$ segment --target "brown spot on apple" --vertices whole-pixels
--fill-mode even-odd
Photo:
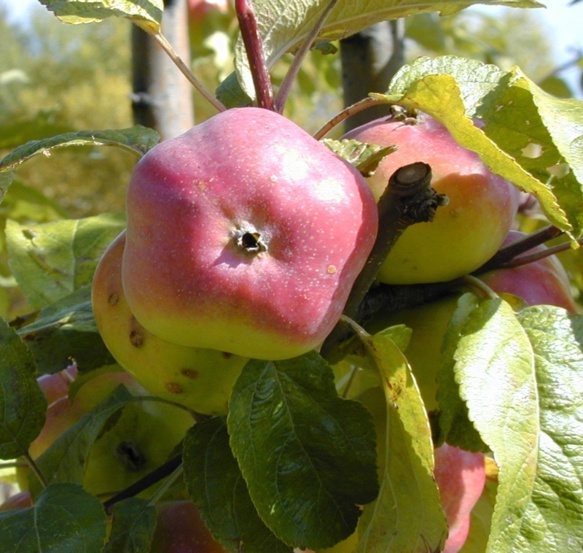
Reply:
[[[133,346],[138,348],[142,347],[144,342],[144,338],[142,334],[139,330],[133,328],[130,332],[130,342]]]
[[[115,292],[114,292],[110,294],[108,298],[108,304],[112,306],[114,306],[118,304],[119,300],[119,295]]]
[[[198,372],[196,370],[188,368],[184,368],[179,372],[187,378],[195,380],[198,376]]]
[[[171,393],[176,394],[180,394],[183,392],[183,388],[179,384],[170,382],[165,384],[165,388]]]
[[[327,273],[333,275],[331,274],[336,274],[337,270],[337,267],[334,265],[329,265],[327,268]]]

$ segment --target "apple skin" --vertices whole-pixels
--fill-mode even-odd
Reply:
[[[378,275],[380,281],[389,284],[404,284],[427,283],[451,280],[474,271],[498,250],[511,226],[519,205],[520,192],[510,183],[490,171],[476,154],[458,145],[444,126],[426,114],[420,114],[413,121],[394,118],[379,119],[348,132],[343,138],[384,146],[397,145],[398,149],[383,160],[373,175],[366,179],[376,198],[380,197],[395,169],[420,160],[431,165],[433,177],[431,185],[438,193],[446,194],[449,200],[448,205],[437,209],[433,222],[418,223],[406,229],[385,260]]]
[[[20,509],[28,508],[33,506],[32,497],[29,491],[22,491],[12,495],[5,500],[0,506],[0,512],[2,512]]]
[[[228,400],[234,383],[248,359],[221,351],[182,346],[163,340],[151,334],[135,319],[125,299],[121,277],[122,259],[125,243],[125,232],[122,232],[110,245],[104,253],[96,269],[92,284],[92,301],[94,317],[101,336],[116,361],[154,396],[181,404],[199,413],[209,415],[223,415],[227,413]]]
[[[128,404],[113,425],[105,430],[93,445],[88,458],[82,486],[89,492],[101,497],[108,497],[125,488],[167,461],[194,421],[191,415],[182,409],[164,403],[147,400]],[[135,396],[145,395],[145,390],[125,372],[111,372],[97,375],[80,388],[72,401],[66,395],[52,402],[47,411],[47,416],[42,430],[29,448],[29,454],[35,460],[52,445],[54,441],[105,398],[120,384],[125,384]],[[28,485],[29,470],[18,468],[17,475],[21,489],[26,490]],[[44,378],[40,387],[52,389],[53,385]],[[145,491],[145,495],[151,494],[155,486]],[[56,374],[50,376],[61,378]]]
[[[486,482],[485,456],[479,452],[469,452],[445,443],[439,447],[435,449],[435,465],[434,474],[440,493],[440,499],[450,530],[442,553],[458,553],[465,543],[469,532],[471,511],[481,496]]]
[[[192,24],[201,24],[207,14],[214,12],[226,13],[229,9],[229,4],[228,0],[188,0],[187,5],[188,5],[189,19]]]
[[[225,549],[215,540],[206,526],[196,506],[191,501],[185,500],[163,502],[157,505],[158,514],[156,527],[153,538],[150,553],[226,553]]]
[[[180,136],[165,141],[153,148],[138,162],[129,185],[127,201],[127,238],[122,270],[123,286],[129,305],[137,320],[156,336],[182,345],[226,351],[246,357],[274,360],[296,357],[320,345],[337,322],[355,280],[363,267],[376,238],[378,219],[375,201],[363,178],[356,170],[288,119],[270,110],[248,107],[225,110]]]

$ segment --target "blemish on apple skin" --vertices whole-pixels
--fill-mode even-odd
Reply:
[[[165,387],[170,393],[175,394],[179,394],[183,393],[183,389],[179,384],[170,382],[165,384]]]
[[[198,378],[198,373],[196,370],[188,368],[184,368],[180,370],[181,374],[187,378],[191,379],[195,380],[194,379]]]
[[[221,352],[224,359],[230,359],[233,355],[232,353],[226,352]]]
[[[108,304],[112,306],[116,306],[119,301],[119,296],[118,294],[114,292],[115,293],[110,294],[108,298]]]
[[[334,265],[329,265],[327,268],[327,273],[333,275],[331,274],[336,274],[337,270],[337,267]]]
[[[130,331],[130,343],[135,347],[139,348],[143,346],[144,340],[143,336],[139,331],[134,329]]]

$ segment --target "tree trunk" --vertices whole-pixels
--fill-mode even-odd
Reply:
[[[399,20],[381,22],[345,39],[340,42],[342,69],[342,74],[345,108],[364,98],[371,92],[386,92],[389,83],[394,74],[404,64],[404,20]],[[363,111],[347,119],[345,123],[346,131],[387,114],[389,108],[385,106],[378,106]]]
[[[132,103],[134,122],[157,130],[163,140],[179,135],[194,125],[194,111],[192,98],[193,88],[167,55],[146,32],[134,25],[132,29],[132,68],[133,90]],[[165,0],[162,27],[162,32],[178,54],[186,63],[190,63],[190,50],[188,30],[188,13],[186,0]]]

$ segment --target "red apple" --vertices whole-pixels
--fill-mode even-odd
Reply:
[[[33,503],[31,494],[27,491],[22,491],[12,495],[5,500],[0,506],[0,512],[10,511],[11,510],[22,509],[32,507]]]
[[[229,8],[229,4],[228,0],[188,0],[188,5],[189,17],[192,24],[200,24],[204,19],[206,15],[212,12],[219,12],[223,13],[227,12]]]
[[[129,187],[127,202],[127,236],[122,269],[124,291],[129,305],[137,320],[155,336],[179,344],[230,352],[247,357],[276,360],[298,356],[318,346],[334,327],[343,309],[353,283],[365,263],[376,236],[378,219],[375,201],[363,178],[355,169],[285,117],[268,110],[250,107],[226,110],[176,138],[166,140],[149,151],[136,166]]]
[[[161,502],[157,507],[158,511],[157,522],[150,553],[226,553],[225,549],[215,540],[205,524],[197,508],[191,501],[186,500]]]
[[[121,270],[125,241],[125,231],[112,242],[103,255],[95,272],[92,284],[92,301],[94,317],[103,340],[117,362],[124,368],[153,395],[185,406],[199,413],[210,415],[223,415],[227,413],[228,400],[234,383],[248,359],[216,350],[187,347],[168,342],[151,334],[135,319],[126,301],[122,286]]]
[[[510,228],[518,208],[520,195],[518,189],[489,170],[476,154],[458,145],[444,126],[426,114],[420,114],[415,118],[402,119],[398,117],[383,118],[350,131],[343,137],[383,146],[397,145],[398,149],[383,160],[374,174],[367,179],[375,197],[379,198],[386,187],[390,177],[399,167],[418,161],[426,162],[431,166],[433,177],[431,185],[437,192],[447,194],[449,205],[439,208],[433,222],[419,223],[407,228],[387,257],[379,272],[379,281],[391,284],[427,283],[450,280],[471,272],[488,260],[499,248]]]
[[[572,295],[568,276],[557,256],[552,255],[539,260],[512,268],[495,270],[479,275],[480,279],[498,293],[506,293],[518,296],[529,305],[539,305],[546,304],[562,307],[572,313],[576,313],[580,310]],[[504,242],[505,246],[524,237],[523,233],[516,231],[510,231]],[[543,244],[521,255],[544,251],[548,249]]]
[[[485,459],[483,454],[466,451],[446,444],[435,449],[435,467],[434,474],[440,493],[440,500],[445,513],[449,528],[449,533],[442,553],[457,553],[463,547],[469,531],[471,511],[481,495],[486,481]]]

